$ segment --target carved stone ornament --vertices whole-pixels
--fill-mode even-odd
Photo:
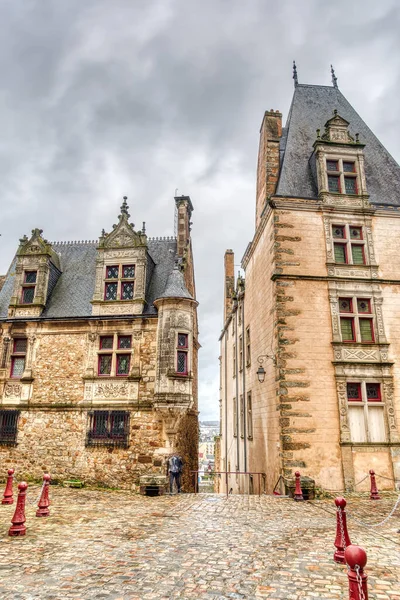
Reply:
[[[351,442],[350,430],[348,420],[347,395],[347,386],[345,382],[341,381],[337,381],[336,385],[339,405],[340,425],[340,434],[341,442]]]
[[[18,398],[18,400],[21,396],[22,390],[22,385],[18,383],[7,383],[4,390],[4,396],[7,398]]]
[[[397,429],[396,420],[395,410],[394,405],[394,386],[392,381],[384,381],[383,386],[384,396],[384,400],[386,405],[386,409],[389,429],[390,441],[396,442],[400,441],[400,437]]]
[[[128,383],[102,383],[100,384],[95,384],[94,389],[94,397],[116,398],[124,397],[128,396]]]

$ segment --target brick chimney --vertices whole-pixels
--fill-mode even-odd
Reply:
[[[235,284],[234,271],[234,253],[231,249],[227,249],[225,253],[224,258],[224,323],[225,323],[232,310],[233,302],[232,295],[234,291]]]
[[[260,138],[258,159],[257,174],[256,209],[256,230],[260,222],[261,214],[264,208],[267,197],[275,193],[277,183],[279,175],[280,147],[280,139],[282,135],[282,114],[278,111],[271,110],[265,112],[262,124],[260,130]]]

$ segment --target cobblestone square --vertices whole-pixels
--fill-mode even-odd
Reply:
[[[52,486],[50,490],[52,503],[50,518],[35,518],[35,505],[27,505],[27,535],[21,538],[10,538],[7,534],[16,505],[1,507],[0,564],[0,596],[1,600],[99,599],[122,600],[160,599],[296,599],[348,599],[346,568],[334,563],[335,512],[332,500],[297,503],[289,499],[265,496],[222,496],[207,494],[148,498],[117,491],[77,490]],[[352,542],[363,546],[367,550],[370,600],[400,600],[400,527],[399,508],[390,520],[376,529],[358,524],[349,517],[349,531]],[[377,523],[389,514],[398,496],[393,493],[373,503],[366,496],[348,497],[348,512],[367,523]],[[39,488],[31,485],[28,492],[31,501],[35,499]]]

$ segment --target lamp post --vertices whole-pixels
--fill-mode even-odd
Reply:
[[[257,371],[258,382],[262,383],[266,380],[265,379],[266,372],[263,366],[263,362],[264,363],[266,359],[268,359],[272,360],[274,365],[276,365],[276,359],[275,355],[271,354],[264,354],[266,355],[262,355],[258,356],[257,360],[259,364]]]

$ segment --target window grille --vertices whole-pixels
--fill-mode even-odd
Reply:
[[[88,414],[88,427],[86,439],[86,445],[89,446],[129,447],[129,428],[130,414],[126,411],[100,411],[93,411]]]
[[[12,378],[18,378],[22,377],[25,367],[26,354],[27,346],[27,338],[16,338],[13,342],[13,351],[11,359],[11,372],[10,374]]]
[[[122,268],[122,277],[125,278],[134,278],[135,276],[135,266],[133,265],[124,265]]]
[[[177,356],[177,372],[182,374],[186,374],[187,372],[187,356],[186,352],[184,352],[178,351]]]
[[[129,300],[133,299],[134,293],[134,286],[133,282],[126,282],[122,284],[121,300]]]
[[[118,279],[119,271],[119,266],[108,266],[106,269],[106,279]]]
[[[105,287],[105,300],[116,300],[117,298],[117,292],[118,284],[116,283],[107,283]]]
[[[20,411],[16,410],[0,410],[0,445],[11,446],[17,446],[17,428]]]

